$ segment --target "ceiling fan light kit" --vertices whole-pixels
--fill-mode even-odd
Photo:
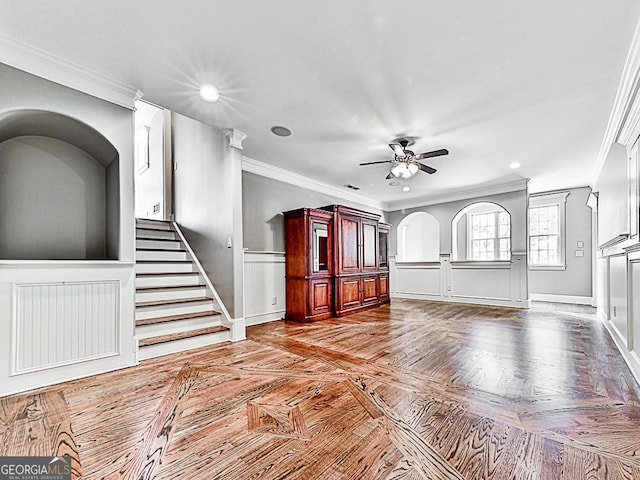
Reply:
[[[397,143],[392,143],[388,145],[394,151],[394,156],[393,160],[361,163],[361,166],[376,164],[391,163],[391,168],[385,180],[389,180],[395,178],[409,179],[420,171],[430,174],[436,173],[436,169],[421,163],[418,160],[440,156],[448,155],[448,150],[443,149],[422,153],[417,155],[412,151],[405,148],[411,143],[411,139],[399,139]]]

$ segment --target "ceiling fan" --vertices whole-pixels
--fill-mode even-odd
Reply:
[[[390,171],[386,178],[388,180],[395,177],[409,179],[419,171],[431,174],[435,173],[437,170],[418,161],[427,158],[448,155],[448,150],[443,149],[417,154],[406,148],[413,143],[412,139],[402,138],[388,145],[394,152],[394,158],[391,160],[361,163],[360,166],[388,163],[392,164]]]

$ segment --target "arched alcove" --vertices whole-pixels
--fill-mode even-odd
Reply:
[[[454,261],[487,261],[510,260],[511,256],[511,217],[508,211],[500,205],[490,202],[476,202],[460,210],[452,220],[452,257]]]
[[[93,128],[73,118],[53,112],[34,110],[19,110],[0,114],[0,259],[21,260],[61,260],[118,259],[119,246],[119,155],[114,146]]]
[[[440,247],[440,230],[438,221],[432,214],[425,212],[415,212],[402,219],[397,228],[397,245],[398,262],[434,262],[439,261]]]

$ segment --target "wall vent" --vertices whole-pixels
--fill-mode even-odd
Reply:
[[[344,187],[349,188],[354,190],[358,190],[361,188],[359,187],[354,185],[350,183],[349,184],[345,184]]]

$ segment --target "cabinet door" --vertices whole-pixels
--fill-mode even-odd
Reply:
[[[310,298],[311,306],[310,304],[311,315],[314,315],[329,312],[332,308],[332,297],[331,278],[324,278],[322,279],[315,279],[311,281],[311,287]]]
[[[359,277],[349,277],[345,278],[340,278],[338,283],[339,287],[339,310],[343,310],[359,306],[361,303],[361,282]]]
[[[340,248],[339,251],[339,268],[341,273],[356,273],[360,271],[359,248],[359,244],[361,233],[361,224],[358,218],[347,216],[340,216],[339,225]]]
[[[377,244],[378,238],[378,231],[377,222],[372,222],[363,220],[362,225],[362,271],[370,270],[372,271],[377,270],[378,266],[377,260],[378,252]]]
[[[381,274],[379,277],[379,298],[381,302],[389,299],[389,278],[388,274]]]
[[[378,301],[378,276],[374,276],[370,277],[362,277],[363,304],[374,303]]]

